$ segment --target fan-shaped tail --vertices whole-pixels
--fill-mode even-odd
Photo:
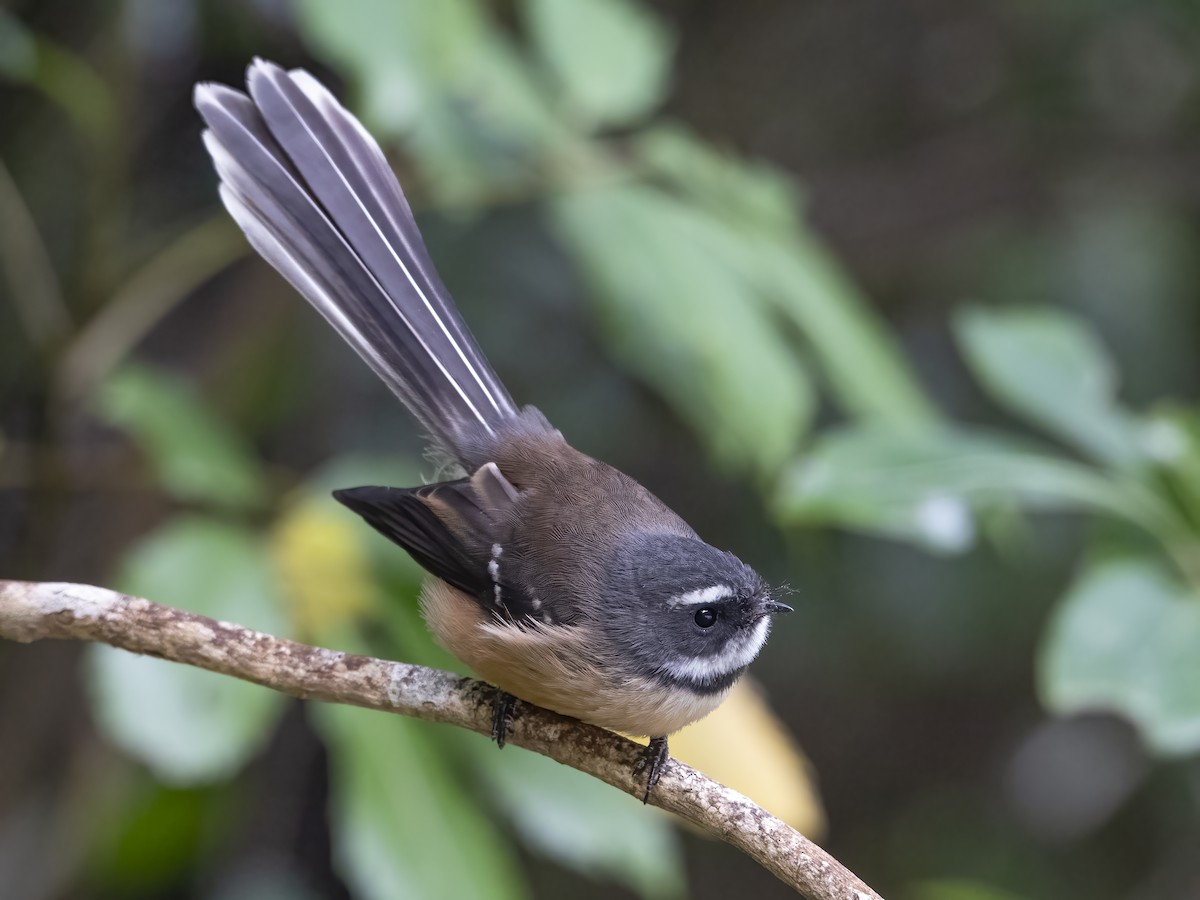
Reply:
[[[227,208],[253,245],[333,326],[408,407],[434,439],[461,462],[465,446],[476,446],[519,413],[460,317],[430,259],[402,190],[377,143],[316,79],[302,70],[287,71],[257,59],[248,71],[249,96],[219,84],[199,84],[195,91],[195,104],[208,127],[203,137],[221,180],[220,194]]]

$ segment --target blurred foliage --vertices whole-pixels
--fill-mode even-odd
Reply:
[[[1099,562],[1086,569],[1065,599],[1047,635],[1039,670],[1044,700],[1050,708],[1062,714],[1098,708],[1109,709],[1131,718],[1152,748],[1163,754],[1194,754],[1200,745],[1200,605],[1191,592],[1149,558]]]
[[[706,434],[719,458],[730,463],[758,463],[763,472],[772,472],[794,449],[812,411],[813,402],[804,372],[775,327],[752,305],[733,305],[729,298],[746,296],[746,285],[721,257],[721,235],[693,210],[646,187],[631,186],[577,193],[559,202],[558,212],[565,237],[592,276],[608,306],[601,313],[627,366],[645,376],[696,430]],[[764,385],[772,385],[772,403],[757,402]]]
[[[327,490],[356,483],[417,484],[425,474],[413,446],[377,459],[351,455],[349,447],[390,446],[396,410],[352,380],[327,389],[312,373],[330,368],[265,310],[282,286],[234,263],[246,247],[215,206],[184,81],[235,74],[253,52],[328,68],[373,131],[396,142],[404,182],[459,300],[481,296],[520,315],[467,310],[515,370],[579,426],[635,402],[645,411],[607,447],[665,485],[714,534],[796,584],[801,629],[782,621],[760,668],[771,699],[817,760],[831,809],[833,849],[891,896],[951,900],[1019,897],[1184,895],[1200,881],[1193,850],[1200,828],[1200,423],[1194,367],[1197,211],[1154,184],[1191,185],[1200,19],[1187,3],[1015,5],[987,13],[948,11],[906,32],[898,6],[789,4],[759,11],[635,0],[365,0],[242,5],[127,0],[54,24],[34,8],[0,13],[0,76],[19,92],[31,125],[8,134],[0,174],[0,270],[11,301],[0,305],[3,484],[29,487],[0,524],[16,565],[50,579],[85,551],[97,559],[78,576],[238,623],[350,650],[456,667],[425,631],[414,606],[421,572],[334,507]],[[597,896],[730,896],[763,876],[606,787],[523,751],[498,752],[481,738],[351,709],[317,708],[293,722],[284,701],[254,686],[94,647],[81,670],[95,726],[154,778],[82,742],[60,793],[0,789],[0,874],[23,896],[247,897],[556,896],[592,877]],[[824,823],[809,765],[764,697],[749,689],[671,744],[676,753],[815,833]],[[858,201],[828,220],[876,295],[916,293],[915,312],[883,320],[819,236],[789,168],[818,171]],[[648,392],[571,371],[538,375],[537,362],[585,357],[590,345],[559,326],[556,292],[588,300],[603,351]],[[1015,188],[985,166],[1018,153],[1051,170],[1056,192],[956,227],[955,206]],[[852,156],[902,139],[930,116],[958,143],[914,151],[920,177],[898,187]],[[1097,710],[1122,716],[1160,763],[1149,777],[1117,740],[1066,729]],[[713,140],[717,122],[759,121],[758,144],[816,154],[771,165]],[[1044,150],[1086,120],[1085,143],[1113,152],[1079,175]],[[1175,129],[1185,150],[1144,183],[1113,176]],[[69,482],[80,475],[104,525],[73,531]],[[850,34],[856,6],[872,7],[875,43],[829,49],[829,33]],[[710,76],[683,31],[719,60],[741,48],[736,77]],[[898,260],[854,230],[864,208],[886,225]],[[805,99],[796,110],[773,73],[809,65]],[[289,801],[271,824],[247,792],[268,782]],[[974,131],[970,111],[1004,103],[1020,120]],[[922,308],[925,294],[987,298],[934,317]],[[152,73],[185,61],[154,114]],[[193,71],[184,35],[205,33],[212,56]],[[45,820],[50,862],[22,850]],[[1067,720],[1031,725],[1032,681],[1046,710]],[[930,262],[922,229],[948,216]],[[558,350],[507,336],[553,334]],[[327,843],[294,836],[316,821]],[[503,240],[488,230],[497,220],[521,235]],[[905,555],[904,545],[938,554],[934,562]],[[888,542],[829,534],[830,525]],[[857,163],[865,192],[842,173]]]
[[[278,578],[288,601],[295,632],[304,639],[314,636],[334,634],[344,621],[369,615],[377,599],[366,553],[353,522],[338,514],[324,497],[310,496],[309,491],[289,505],[272,530],[272,547]]]
[[[475,740],[461,743],[473,770],[479,775],[520,838],[531,849],[581,873],[622,883],[637,894],[651,898],[677,897],[686,893],[677,837],[663,814],[648,814],[636,798],[615,792],[601,782],[527,751],[518,751],[506,759],[492,752],[494,748]]]
[[[356,895],[369,898],[444,896],[449,897],[510,898],[524,895],[518,876],[496,830],[441,759],[421,723],[347,707],[321,707],[315,721],[331,753],[332,822],[335,858]],[[458,861],[463,848],[469,848],[471,862],[464,866]]]
[[[1072,317],[1058,311],[1018,309],[1002,313],[967,309],[958,321],[957,335],[965,358],[1000,404],[1095,460],[1092,466],[1051,449],[1014,443],[1008,438],[945,430],[915,438],[875,428],[852,428],[820,438],[786,481],[779,505],[784,518],[842,522],[941,550],[964,550],[976,534],[971,520],[1017,508],[1083,510],[1109,516],[1145,531],[1156,543],[1149,548],[1124,539],[1137,561],[1118,567],[1110,558],[1121,551],[1109,537],[1087,562],[1048,635],[1040,670],[1043,694],[1050,708],[1062,713],[1104,709],[1127,715],[1142,731],[1149,745],[1163,752],[1195,754],[1200,748],[1200,529],[1190,497],[1198,484],[1190,479],[1200,461],[1188,432],[1162,416],[1137,416],[1117,404],[1114,368],[1093,336]],[[1162,468],[1190,473],[1164,480]]]
[[[97,645],[89,648],[89,682],[98,724],[116,743],[146,762],[159,778],[169,783],[196,784],[229,776],[241,767],[268,737],[284,700],[274,692],[223,676]],[[273,634],[284,629],[275,607],[277,591],[260,535],[218,521],[180,517],[167,522],[128,552],[115,587],[134,596],[170,598],[161,601],[223,621],[232,621]]]
[[[245,508],[260,504],[266,495],[263,476],[256,468],[249,449],[236,433],[212,417],[185,382],[165,371],[144,367],[130,366],[112,374],[97,397],[100,415],[114,426],[122,428],[144,449],[164,490],[179,500],[204,501],[216,505]]]
[[[761,687],[751,676],[745,676],[735,686],[728,700],[706,718],[681,731],[670,743],[672,756],[704,772],[720,782],[752,798],[771,813],[814,839],[820,839],[826,830],[824,814],[811,773],[811,768],[792,737],[771,708]]]

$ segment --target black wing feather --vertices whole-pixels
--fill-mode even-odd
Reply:
[[[380,533],[403,548],[426,570],[472,597],[488,614],[497,614],[514,621],[535,615],[536,611],[529,597],[506,578],[503,557],[492,552],[500,543],[493,520],[478,504],[470,479],[463,479],[408,489],[369,486],[335,491],[334,497],[361,516]]]
[[[461,542],[438,517],[417,493],[420,489],[404,489],[384,487],[361,487],[334,491],[333,497],[363,517],[372,527],[407,551],[424,568],[432,574],[474,597],[480,597],[491,588],[485,564],[473,559]]]

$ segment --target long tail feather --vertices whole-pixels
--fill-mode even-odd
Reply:
[[[517,415],[517,409],[459,316],[430,259],[402,191],[377,144],[355,119],[308,72],[289,71],[256,59],[248,73],[249,96],[218,84],[199,84],[194,101],[206,123],[205,142],[220,177],[222,200],[251,243],[330,323],[410,409],[435,440],[458,459],[465,444],[477,443],[479,433],[494,434],[498,424]]]

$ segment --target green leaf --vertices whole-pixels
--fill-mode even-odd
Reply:
[[[725,219],[734,218],[740,227],[750,227],[778,235],[788,233],[797,226],[798,187],[794,179],[771,166],[742,159],[732,153],[722,152],[677,122],[672,121],[647,128],[634,138],[634,145],[641,159],[653,175]]]
[[[313,51],[359,79],[367,115],[393,131],[413,128],[428,103],[437,99],[433,94],[439,84],[454,80],[456,73],[471,65],[470,58],[485,38],[485,20],[478,5],[468,0],[440,0],[436,3],[398,2],[391,0],[358,0],[334,5],[318,0],[300,0],[296,7],[298,29]]]
[[[1143,423],[1139,438],[1141,450],[1157,467],[1163,478],[1163,490],[1172,500],[1190,525],[1193,533],[1200,531],[1200,414],[1194,409],[1165,403],[1153,410]]]
[[[96,820],[91,855],[96,872],[89,881],[91,890],[100,896],[123,897],[148,897],[167,893],[184,878],[204,846],[205,824],[212,811],[212,792],[191,788],[185,790],[135,782],[136,787],[124,795],[125,802],[121,808],[109,807],[103,817]]]
[[[846,411],[863,419],[905,428],[924,427],[938,418],[899,350],[860,293],[797,215],[797,189],[791,177],[763,163],[753,163],[720,153],[683,128],[672,125],[651,129],[636,144],[650,172],[711,213],[714,220],[722,224],[742,275],[785,317],[793,322],[807,338],[838,402]]]
[[[629,367],[658,389],[727,464],[748,465],[772,474],[794,452],[811,416],[813,403],[810,385],[795,350],[787,344],[767,305],[744,276],[737,245],[720,222],[697,209],[646,186],[624,185],[564,194],[552,206],[563,239],[597,288],[601,317],[616,351]]]
[[[486,779],[502,808],[527,847],[587,876],[613,878],[649,900],[681,896],[685,886],[681,847],[669,818],[648,813],[643,803],[595,779],[536,754],[514,747],[514,752],[496,753],[496,748],[473,740],[469,745],[472,770]]]
[[[1033,446],[984,433],[946,430],[924,433],[898,432],[890,429],[861,427],[827,433],[784,477],[776,504],[779,517],[788,522],[833,522],[915,542],[933,550],[956,552],[972,545],[975,534],[973,514],[1005,509],[1015,503],[1032,510],[1090,510],[1130,520],[1150,529],[1159,527],[1163,512],[1156,498],[1134,484],[1111,479],[1096,470],[1047,454]]]
[[[538,51],[560,83],[564,97],[573,113],[587,125],[625,125],[645,115],[662,101],[667,89],[673,48],[670,33],[645,5],[631,0],[525,0],[524,9]]]
[[[28,85],[37,90],[63,110],[83,137],[90,141],[98,152],[114,152],[112,145],[119,127],[118,104],[107,84],[85,59],[32,30],[6,10],[0,10],[0,77]]]
[[[1044,703],[1059,715],[1104,709],[1123,715],[1134,723],[1150,747],[1163,754],[1188,754],[1200,750],[1200,597],[1170,578],[1159,565],[1145,558],[1098,563],[1086,569],[1061,603],[1048,630],[1038,658],[1038,679]]]
[[[358,898],[386,900],[403,897],[518,898],[526,894],[511,860],[511,853],[477,805],[477,800],[465,791],[425,733],[430,725],[375,711],[324,705],[313,707],[313,720],[330,750],[331,811],[335,864]]]
[[[532,176],[533,166],[541,154],[572,139],[525,60],[514,49],[510,40],[479,4],[468,0],[439,0],[433,3],[368,0],[332,4],[319,0],[303,0],[297,5],[299,29],[316,54],[351,75],[361,93],[361,113],[374,128],[402,137],[420,165],[422,178],[442,204],[459,208],[477,206],[494,193],[520,189]]]
[[[110,739],[149,766],[161,780],[177,784],[192,784],[224,778],[239,769],[267,738],[282,707],[282,696],[263,688],[222,675],[95,645],[88,653],[90,699],[98,724]],[[204,518],[175,519],[146,538],[125,557],[118,580],[119,590],[194,612],[276,634],[281,630],[267,551],[256,534]]]
[[[146,365],[127,365],[106,381],[98,398],[99,412],[111,423],[128,431],[149,458],[164,489],[179,499],[206,502],[242,509],[260,504],[266,493],[263,475],[251,453],[238,434],[219,420],[205,405],[189,384],[171,373]]]
[[[799,229],[789,237],[757,243],[756,264],[770,296],[784,314],[804,332],[841,408],[862,422],[918,431],[931,427],[940,416],[924,393],[898,346],[867,301],[819,239],[807,229]]]
[[[1096,336],[1078,319],[1060,310],[1045,308],[992,310],[976,307],[963,310],[954,319],[958,342],[972,371],[995,398],[1011,410],[1100,461],[1125,470],[1136,466],[1140,458],[1129,414],[1116,403],[1116,371]]]

